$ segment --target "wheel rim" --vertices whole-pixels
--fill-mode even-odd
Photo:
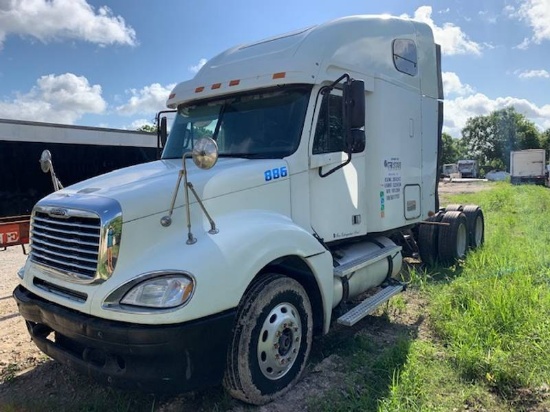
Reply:
[[[464,257],[466,253],[468,242],[468,238],[467,229],[465,224],[460,224],[457,231],[456,246],[457,257],[460,258]]]
[[[480,215],[476,218],[474,232],[475,247],[477,247],[481,245],[483,237],[483,220]]]
[[[281,378],[291,369],[294,364],[299,351],[301,340],[302,331],[301,322],[296,308],[292,305],[288,303],[281,303],[272,309],[263,324],[259,335],[257,353],[259,366],[261,371],[265,377],[271,380],[276,380]]]

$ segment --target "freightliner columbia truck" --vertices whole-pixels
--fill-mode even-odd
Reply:
[[[283,394],[301,377],[315,336],[327,333],[331,324],[353,325],[404,288],[396,279],[404,257],[420,257],[427,263],[452,263],[483,243],[483,212],[475,205],[454,205],[445,210],[437,203],[438,159],[443,113],[440,53],[428,25],[404,19],[370,16],[340,18],[318,26],[230,49],[209,60],[193,79],[176,85],[166,104],[177,112],[160,160],[115,171],[61,189],[39,201],[32,212],[31,251],[25,266],[18,272],[20,284],[13,293],[34,342],[46,354],[107,384],[185,391],[222,383],[231,395],[250,403],[263,404]],[[166,121],[160,120],[161,141],[165,140]]]

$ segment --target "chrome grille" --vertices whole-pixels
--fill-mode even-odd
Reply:
[[[99,216],[91,213],[79,213],[71,216],[70,210],[67,215],[61,216],[37,210],[33,217],[31,232],[31,261],[53,268],[81,279],[93,279],[97,274],[100,245],[101,223]]]

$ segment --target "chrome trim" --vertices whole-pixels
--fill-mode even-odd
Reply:
[[[68,218],[70,217],[68,213],[69,213],[67,209],[61,208],[53,208],[48,212],[49,216],[57,218]]]
[[[42,290],[55,295],[60,296],[66,299],[82,304],[86,302],[88,298],[88,294],[86,293],[74,290],[61,286],[55,284],[44,280],[38,277],[33,277],[33,285]]]
[[[38,203],[33,210],[31,224],[30,260],[41,267],[52,276],[74,283],[85,284],[101,283],[110,277],[114,272],[118,258],[122,233],[122,211],[119,203],[115,200],[86,194],[66,195],[54,195],[49,196]]]
[[[99,249],[97,276],[104,281],[111,277],[116,267],[118,259],[120,248],[122,229],[122,213],[102,223],[100,243],[100,251]]]
[[[117,312],[126,313],[148,314],[150,315],[173,312],[186,306],[193,298],[197,284],[195,276],[189,272],[180,270],[162,270],[144,273],[138,276],[121,285],[107,295],[102,304],[103,309]],[[127,293],[134,287],[143,282],[156,278],[170,276],[178,276],[185,276],[191,279],[193,286],[192,292],[186,301],[181,305],[169,308],[150,308],[119,304],[120,302]]]

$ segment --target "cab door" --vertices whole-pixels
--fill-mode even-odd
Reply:
[[[317,108],[316,119],[316,126],[310,142],[309,180],[310,188],[310,219],[312,230],[320,236],[325,242],[329,242],[366,234],[365,186],[365,151],[363,147],[359,153],[352,153],[352,158],[350,163],[336,170],[333,169],[347,161],[348,155],[345,150],[342,91],[335,89],[322,97],[320,107]]]

